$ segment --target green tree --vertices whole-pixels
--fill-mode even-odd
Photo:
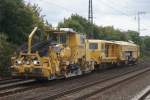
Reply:
[[[73,28],[75,31],[83,33],[86,33],[87,35],[91,33],[91,29],[92,30],[94,31],[92,32],[94,36],[95,39],[99,39],[112,40],[122,40],[126,41],[128,40],[127,35],[123,32],[119,31],[121,30],[114,29],[114,27],[112,26],[102,27],[95,24],[91,25],[93,24],[89,23],[89,21],[83,17],[76,14],[72,14],[71,17],[67,18],[69,19],[64,19],[64,21],[59,23],[58,22],[58,27],[66,27]]]
[[[58,27],[67,27],[72,28],[76,31],[83,33],[90,33],[91,31],[91,25],[88,20],[87,20],[81,16],[80,16],[76,14],[72,14],[71,17],[67,18],[69,19],[64,19],[64,21],[59,23],[58,22]],[[93,30],[96,31],[95,25],[94,27],[93,25]]]
[[[129,30],[125,33],[129,35],[128,36],[129,40],[130,40],[137,44],[141,45],[142,43],[141,37],[140,37],[138,32],[130,30]]]
[[[10,60],[11,56],[13,53],[15,49],[15,46],[17,45],[13,45],[8,42],[7,43],[7,39],[8,37],[3,33],[1,33],[0,36],[0,60],[1,58],[0,65],[0,76],[6,76],[10,74],[10,67],[7,66],[10,66],[10,62],[12,62]]]
[[[1,58],[0,65],[0,76],[8,75],[10,66],[10,60],[13,53],[19,45],[20,45],[27,41],[27,39],[29,34],[35,26],[37,26],[42,29],[46,28],[45,27],[43,16],[39,13],[41,13],[41,9],[38,6],[38,5],[25,4],[24,0],[0,0],[0,60]]]
[[[141,49],[142,51],[142,55],[146,56],[150,56],[150,36],[143,36],[142,38],[141,36],[142,42]]]
[[[40,8],[36,5],[33,6],[29,4],[25,4],[23,0],[0,0],[0,32],[6,33],[8,37],[8,41],[19,44],[26,40],[28,35],[35,25],[36,26],[43,27],[44,25],[42,16],[40,16]]]

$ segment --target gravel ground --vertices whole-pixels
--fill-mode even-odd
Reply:
[[[33,100],[41,100],[39,99],[45,96],[45,95],[49,95],[51,93],[56,93],[61,92],[59,91],[63,89],[62,88],[66,89],[66,90],[77,86],[83,84],[88,83],[86,82],[93,81],[99,79],[99,80],[109,76],[113,75],[117,73],[119,73],[119,71],[124,71],[128,69],[126,68],[119,68],[115,69],[107,71],[107,73],[93,73],[89,75],[83,76],[79,78],[71,79],[63,81],[57,82],[56,84],[50,85],[51,84],[42,86],[39,88],[38,88],[31,90],[19,93],[9,96],[0,98],[0,100]],[[148,73],[142,77],[140,78],[142,79],[137,78],[132,82],[128,82],[122,85],[118,86],[110,91],[106,91],[106,92],[102,94],[98,94],[88,99],[108,100],[130,100],[128,99],[122,99],[125,98],[131,98],[129,94],[133,94],[131,95],[134,96],[136,92],[135,91],[139,91],[141,90],[150,83],[150,81],[146,81],[150,79],[150,73]],[[139,64],[142,66],[149,65],[147,64]],[[134,91],[131,91],[134,86]],[[126,92],[127,89],[130,92]],[[129,87],[130,85],[129,84],[133,85],[130,87]],[[63,88],[66,87],[68,88]],[[144,85],[143,83],[144,81]],[[120,93],[122,94],[119,94]],[[118,96],[119,95],[121,96]],[[105,99],[102,99],[103,98]]]
[[[87,99],[88,100],[130,100],[141,91],[146,88],[146,87],[150,85],[150,72],[148,72],[138,77],[136,77],[123,83],[116,86],[110,89],[98,94],[92,96]]]
[[[131,67],[122,68],[118,68],[106,71],[107,72],[100,73],[96,73],[96,72],[82,77],[69,80],[61,81],[59,83],[57,82],[53,82],[52,86],[51,83],[50,85],[51,81],[48,85],[44,85],[39,88],[23,92],[19,93],[9,96],[0,98],[0,100],[20,100],[21,97],[22,99],[23,100],[33,99],[35,100],[35,98],[41,98],[41,99],[47,95],[54,94],[62,91],[63,90],[67,90],[74,87],[85,84],[88,82],[96,80],[102,80],[115,75],[118,73],[121,73],[130,69],[131,69],[135,68],[131,66]],[[57,84],[54,84],[55,83]],[[65,87],[67,88],[64,88]]]
[[[144,99],[145,100],[150,100],[150,94]]]

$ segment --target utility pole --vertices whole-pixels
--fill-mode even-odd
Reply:
[[[89,0],[89,6],[88,19],[89,23],[90,21],[91,26],[91,30],[89,34],[88,35],[88,39],[90,37],[91,38],[95,37],[93,35],[93,7],[92,0]]]
[[[145,14],[145,12],[140,12],[138,11],[137,15],[138,19],[137,17],[138,23],[138,32],[140,35],[141,29],[141,20],[140,15]]]
[[[93,24],[93,7],[92,0],[89,0],[89,8],[88,19],[91,24]]]

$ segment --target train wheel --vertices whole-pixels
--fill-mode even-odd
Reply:
[[[95,71],[99,71],[100,69],[100,64],[96,64],[98,65],[95,65]]]
[[[81,69],[78,69],[77,74],[78,75],[82,75],[82,73]]]
[[[51,75],[47,77],[47,80],[52,80],[56,79],[56,75]]]

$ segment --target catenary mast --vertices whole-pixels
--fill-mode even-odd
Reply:
[[[94,38],[93,31],[93,4],[92,0],[89,0],[89,6],[88,10],[89,8],[88,15],[88,20],[90,23],[91,24],[90,33],[88,33],[88,38]]]

